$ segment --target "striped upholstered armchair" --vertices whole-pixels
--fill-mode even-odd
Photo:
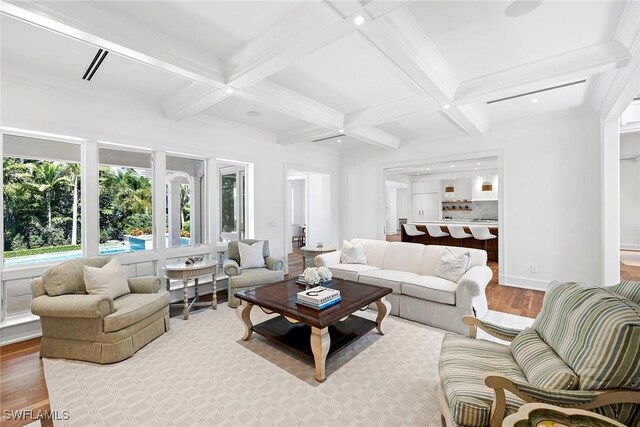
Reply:
[[[532,326],[521,331],[489,324],[471,316],[465,316],[462,321],[469,326],[471,338],[453,334],[444,335],[439,363],[440,387],[439,405],[443,421],[447,426],[498,427],[505,416],[515,411],[526,402],[540,402],[560,406],[593,410],[627,425],[640,426],[640,282],[624,282],[611,287],[597,287],[555,282],[549,286],[539,315]],[[511,343],[506,345],[475,338],[478,327],[493,336]]]

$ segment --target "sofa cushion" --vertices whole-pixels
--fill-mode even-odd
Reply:
[[[636,281],[625,281],[613,286],[605,288],[605,289],[613,292],[623,297],[632,301],[637,304],[640,304],[640,282]]]
[[[366,271],[381,270],[377,267],[365,264],[336,264],[328,267],[332,273],[333,277],[345,280],[358,281],[359,274]]]
[[[576,375],[538,335],[535,331],[530,328],[526,328],[514,338],[510,345],[514,358],[525,374],[529,383],[544,388],[570,390],[577,388],[579,380]]]
[[[446,248],[436,268],[436,276],[457,283],[464,274],[469,268],[470,258],[470,254],[468,251],[461,254],[455,254],[448,248]]]
[[[240,288],[257,286],[259,285],[275,283],[284,279],[284,272],[281,270],[270,270],[266,268],[252,268],[248,269],[242,270],[240,275],[230,277],[229,279],[233,288]]]
[[[520,382],[526,382],[526,378],[512,356],[509,346],[483,340],[469,338],[459,335],[447,333],[443,338],[438,368],[442,389],[452,416],[457,425],[471,427],[483,427],[489,425],[491,407],[494,397],[493,390],[484,384],[484,375],[488,372],[496,372],[507,376],[511,379]],[[509,392],[505,392],[506,398],[506,411],[507,415],[516,411],[524,402]]]
[[[42,275],[43,285],[49,296],[56,296],[66,294],[87,294],[84,282],[84,274],[83,267],[86,266],[101,268],[111,260],[111,257],[103,257],[99,256],[79,259],[70,260],[50,267],[43,271]]]
[[[392,270],[373,270],[369,271],[366,271],[359,274],[358,281],[362,283],[380,286],[388,287],[392,289],[393,293],[400,294],[401,292],[401,282],[417,277],[417,274],[409,272]]]
[[[402,294],[425,300],[451,305],[456,305],[456,294],[457,284],[443,278],[432,276],[417,276],[402,282]]]
[[[485,266],[487,262],[487,254],[484,250],[459,247],[453,247],[434,245],[428,245],[424,247],[422,258],[420,261],[420,268],[419,275],[434,276],[438,265],[441,259],[443,254],[447,248],[456,255],[458,255],[469,252],[470,256],[469,269],[475,266]]]
[[[342,250],[340,256],[340,262],[347,264],[367,264],[367,260],[365,251],[363,246],[359,243],[352,244],[345,240],[343,243]]]
[[[149,294],[140,294],[130,293],[114,300],[114,312],[104,318],[104,332],[110,332],[117,331],[132,325],[150,316],[156,312],[168,306],[170,302],[170,294],[166,291]]]
[[[263,253],[264,241],[259,241],[250,245],[240,241],[238,243],[238,251],[240,255],[240,263],[241,269],[260,268],[265,267],[265,263]]]
[[[420,262],[425,245],[420,244],[400,242],[389,242],[385,250],[383,265],[383,269],[388,270],[393,270],[404,271],[418,274],[420,267]]]
[[[640,352],[640,306],[606,289],[574,283],[563,283],[553,282],[549,287],[545,295],[542,309],[532,327],[539,335],[577,375],[580,379],[579,389],[594,390],[609,388],[640,388],[640,364],[637,359]]]
[[[102,267],[98,268],[87,266],[83,266],[85,288],[90,295],[106,295],[110,297],[114,300],[123,295],[130,293],[130,290],[127,279],[120,263],[117,258],[114,258]]]
[[[253,245],[261,240],[249,239],[245,239],[237,241],[230,241],[227,246],[228,250],[227,254],[227,258],[231,259],[235,261],[240,265],[241,261],[238,246],[239,241],[249,245]],[[265,239],[263,246],[263,258],[270,256],[269,241]]]
[[[350,244],[360,243],[364,247],[368,265],[376,267],[382,269],[383,267],[385,253],[387,246],[390,243],[382,240],[364,239],[353,239]]]

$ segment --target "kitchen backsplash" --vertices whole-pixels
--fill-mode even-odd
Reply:
[[[474,201],[472,204],[474,208],[470,211],[465,211],[447,210],[442,212],[444,218],[449,217],[453,219],[498,219],[498,201]]]

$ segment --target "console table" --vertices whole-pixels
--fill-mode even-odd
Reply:
[[[182,263],[171,263],[166,266],[166,283],[167,291],[170,291],[170,280],[175,279],[182,280],[183,284],[183,319],[189,320],[189,311],[193,305],[200,306],[211,305],[213,309],[217,309],[217,283],[216,279],[217,267],[217,260],[207,260],[188,265]],[[198,283],[199,278],[205,276],[209,276],[210,274],[212,278],[213,293],[211,303],[205,302],[199,302]],[[195,288],[195,298],[189,305],[188,298],[188,280],[194,278]]]
[[[321,247],[303,246],[301,249],[303,260],[303,271],[306,267],[306,258],[315,258],[315,256],[330,252],[336,251],[336,248],[331,246],[325,247]]]

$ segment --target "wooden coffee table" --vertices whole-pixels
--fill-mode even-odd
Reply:
[[[383,335],[382,322],[386,317],[391,307],[385,296],[393,291],[389,288],[369,285],[333,278],[331,288],[341,291],[342,302],[321,311],[295,304],[295,298],[297,293],[305,289],[296,283],[296,278],[281,282],[235,293],[242,303],[237,309],[237,316],[243,323],[245,330],[242,339],[247,341],[254,332],[280,343],[305,356],[314,358],[317,381],[323,382],[326,376],[325,371],[326,360],[357,339],[376,327],[379,333]],[[255,305],[268,314],[276,313],[281,315],[255,325],[251,322],[250,313]],[[376,322],[352,314],[358,311],[366,309],[371,303],[375,303],[378,311]]]

